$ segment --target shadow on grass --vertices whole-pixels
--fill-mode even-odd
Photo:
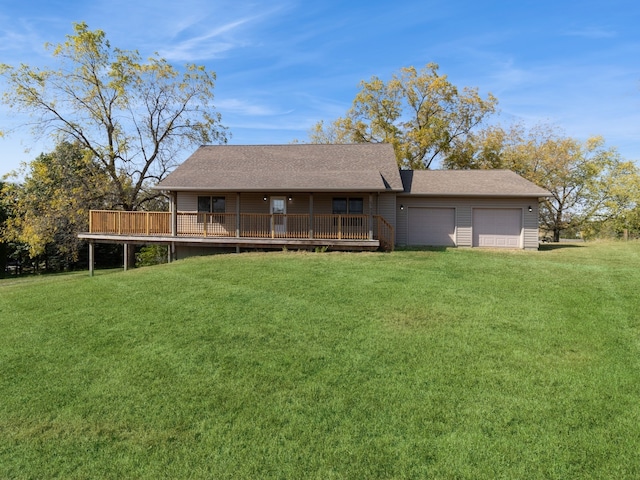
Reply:
[[[455,249],[457,247],[435,246],[404,246],[395,248],[396,251],[411,252],[411,251],[418,252],[445,252],[451,249]],[[586,245],[582,243],[576,243],[563,242],[559,243],[541,243],[539,246],[539,251],[549,251],[572,248],[582,248]],[[502,249],[505,250],[519,250],[517,249]],[[501,249],[492,249],[496,251]],[[489,249],[481,249],[485,251]]]
[[[396,247],[395,250],[398,251],[418,251],[439,252],[445,252],[451,248],[455,248],[456,247],[436,246],[404,246],[402,247]]]
[[[0,274],[0,285],[7,285],[18,282],[27,282],[36,279],[57,278],[64,277],[89,276],[89,272],[87,268],[86,270],[78,270],[58,272],[45,271],[37,272],[24,272],[19,274],[9,273]],[[113,274],[124,271],[122,268],[106,268],[102,269],[94,269],[94,275],[99,276]]]
[[[585,244],[571,243],[566,243],[562,242],[560,243],[541,243],[539,247],[539,251],[549,251],[561,249],[572,248],[583,248]]]

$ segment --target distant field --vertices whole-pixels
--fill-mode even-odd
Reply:
[[[262,253],[196,258],[165,265],[128,271],[99,272],[92,279],[85,273],[0,280],[0,478],[265,478],[356,479],[421,478],[491,479],[495,478],[640,479],[640,244],[631,242],[548,245],[538,252],[451,249],[440,251],[400,251],[392,253]]]

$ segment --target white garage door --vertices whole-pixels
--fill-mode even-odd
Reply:
[[[473,246],[482,247],[488,247],[519,248],[521,245],[521,235],[522,213],[522,209],[491,209],[477,208],[473,210]]]
[[[455,246],[455,208],[441,208],[409,207],[408,212],[408,244],[413,245],[436,246]]]

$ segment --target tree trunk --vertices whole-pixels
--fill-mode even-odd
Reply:
[[[560,205],[556,213],[554,221],[553,230],[553,242],[558,243],[560,240],[560,236],[562,221],[562,216],[563,212],[562,205]]]

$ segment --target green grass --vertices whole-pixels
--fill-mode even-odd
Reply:
[[[640,243],[598,243],[528,252],[502,252],[473,250],[407,251],[388,254],[286,253],[227,255],[200,258],[125,272],[100,272],[92,279],[86,273],[0,281],[0,478],[368,478],[558,478],[640,478]]]

